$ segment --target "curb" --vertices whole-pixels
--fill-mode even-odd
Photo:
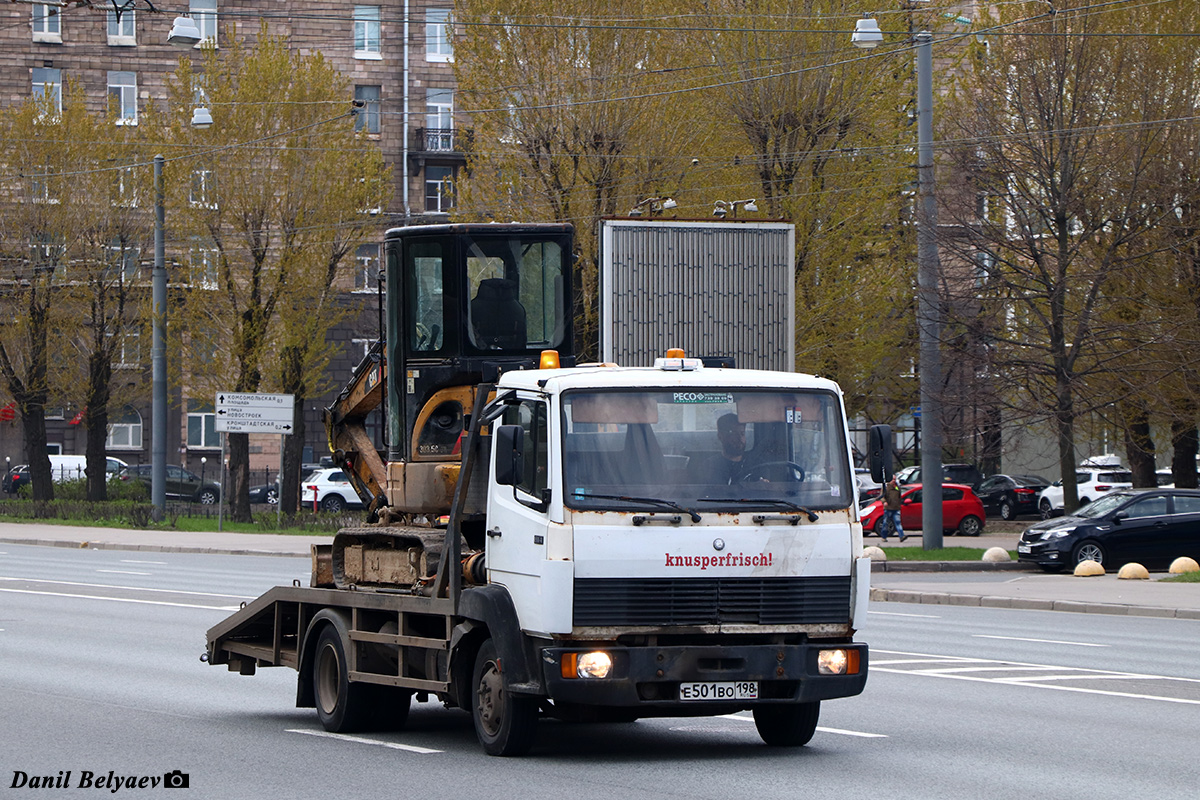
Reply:
[[[987,562],[979,561],[872,561],[871,572],[981,572],[1004,571],[1033,571],[1037,569],[1032,565],[1016,561],[1000,562]]]
[[[923,592],[907,590],[871,588],[869,600],[877,602],[893,602],[935,605],[950,605],[1031,610],[1062,611],[1066,612],[1200,620],[1200,609],[1182,609],[1088,602],[1004,597]]]
[[[311,558],[310,554],[288,553],[264,550],[186,546],[146,545],[119,543],[91,542],[86,540],[74,541],[0,538],[0,544],[24,545],[73,549],[116,550],[126,551],[237,555],[276,557]]]

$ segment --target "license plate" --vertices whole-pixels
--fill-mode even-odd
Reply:
[[[738,681],[736,682],[699,682],[681,683],[679,695],[681,701],[701,701],[758,699],[758,681]]]
[[[1024,544],[1019,544],[1017,549],[1019,553],[1030,553],[1032,549],[1030,545]]]

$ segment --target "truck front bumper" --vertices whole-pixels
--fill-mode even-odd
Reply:
[[[759,690],[757,699],[719,701],[716,705],[732,710],[767,703],[799,703],[853,696],[862,693],[867,677],[868,647],[861,643],[812,643],[781,645],[545,648],[541,653],[545,689],[553,701],[585,705],[643,709],[647,713],[671,708],[676,713],[711,713],[714,703],[681,700],[679,687],[684,684],[757,681]],[[604,651],[612,657],[612,672],[605,678],[564,677],[563,659],[570,654]],[[843,650],[855,653],[847,660],[858,667],[850,674],[826,674],[820,669],[818,657],[821,650]]]

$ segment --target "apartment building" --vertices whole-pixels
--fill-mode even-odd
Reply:
[[[90,109],[100,114],[111,100],[118,111],[118,124],[135,125],[148,107],[166,104],[166,77],[187,54],[166,41],[177,15],[185,11],[195,21],[204,42],[222,48],[237,38],[252,43],[264,27],[273,35],[283,35],[294,50],[304,53],[320,52],[347,78],[348,99],[362,102],[355,125],[378,143],[394,174],[391,201],[378,211],[380,237],[388,226],[445,221],[454,204],[454,180],[464,164],[471,131],[460,126],[456,112],[451,25],[452,0],[412,0],[366,3],[337,0],[182,0],[167,10],[142,0],[126,0],[118,13],[111,2],[67,2],[60,3],[14,2],[0,5],[0,105],[9,106],[39,95],[61,102],[61,88],[67,80],[82,86]],[[380,249],[372,244],[360,247],[341,287],[345,304],[361,311],[355,320],[330,333],[341,354],[328,367],[334,386],[347,376],[379,332],[374,308]],[[203,461],[210,475],[220,454],[210,397],[185,397],[174,386],[169,417],[169,460],[199,473]],[[133,464],[150,461],[149,401],[111,409],[110,454]],[[85,440],[77,408],[49,408],[48,436],[52,451],[82,454]],[[25,462],[18,422],[0,414],[0,455],[14,465]],[[318,458],[326,450],[318,411],[324,403],[316,399],[306,413],[306,452]],[[252,441],[252,469],[265,473],[278,466],[278,437]],[[123,365],[130,380],[149,381],[149,347]],[[168,261],[184,255],[167,252]]]

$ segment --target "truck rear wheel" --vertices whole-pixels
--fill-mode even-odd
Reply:
[[[778,747],[798,747],[807,744],[815,733],[819,717],[820,701],[798,704],[757,706],[753,710],[753,717],[760,736],[767,745]]]
[[[367,684],[351,683],[348,677],[348,662],[342,637],[334,626],[326,625],[319,634],[312,669],[315,706],[322,726],[329,732],[349,732],[361,730],[367,722]]]
[[[474,725],[478,740],[487,754],[498,756],[515,756],[527,753],[534,742],[538,717],[538,706],[534,698],[514,694],[508,690],[494,643],[490,638],[483,643],[477,656],[473,673],[471,705]]]
[[[313,694],[318,716],[324,728],[331,732],[350,732],[364,730],[401,730],[405,726],[411,705],[412,691],[403,688],[349,681],[345,643],[337,629],[327,624],[318,637],[312,672],[313,680]]]

